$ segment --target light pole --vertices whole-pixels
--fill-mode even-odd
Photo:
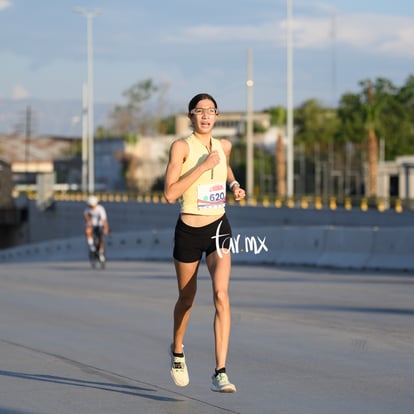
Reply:
[[[292,97],[293,93],[292,54],[292,0],[287,0],[287,198],[292,198],[294,191],[294,169],[293,142],[294,138],[293,127],[293,101]]]
[[[88,190],[88,88],[87,83],[84,82],[82,85],[82,187],[82,191],[85,192]]]
[[[254,83],[253,79],[252,58],[252,51],[249,47],[248,51],[247,62],[247,79],[246,83],[247,87],[247,122],[246,145],[246,159],[247,157],[246,181],[247,197],[249,203],[251,201],[254,193],[254,155],[253,132],[253,87]]]
[[[93,193],[95,189],[94,164],[94,120],[93,97],[93,26],[93,19],[97,14],[101,13],[101,9],[95,9],[91,12],[88,12],[84,9],[79,7],[74,9],[75,12],[84,15],[87,20],[87,115],[88,157],[88,192]]]

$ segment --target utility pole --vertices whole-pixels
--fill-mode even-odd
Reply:
[[[87,192],[88,188],[88,88],[86,83],[83,83],[82,88],[82,183],[81,187],[83,192]]]
[[[93,18],[102,11],[98,8],[91,12],[87,12],[84,8],[77,8],[73,10],[85,16],[87,20],[87,100],[88,104],[87,115],[88,123],[87,121],[88,129],[88,191],[92,194],[95,189],[94,158],[94,127],[93,90]]]
[[[253,153],[254,149],[253,140],[253,84],[254,86],[253,77],[252,51],[249,47],[248,51],[247,62],[247,79],[246,83],[247,87],[247,122],[246,145],[246,180],[247,198],[249,202],[253,196],[254,192],[254,158]]]
[[[26,109],[25,134],[25,184],[29,186],[29,176],[30,178],[29,170],[30,150],[31,128],[31,108],[29,105]]]
[[[332,53],[332,106],[335,107],[336,103],[336,87],[337,81],[336,77],[337,73],[336,52],[336,37],[337,27],[336,29],[337,24],[336,19],[337,21],[337,15],[336,2],[337,1],[333,0],[332,23],[331,35]]]
[[[293,78],[292,69],[293,65],[292,50],[292,0],[287,0],[287,197],[290,198],[294,196],[294,169],[293,142],[294,138],[293,127]]]

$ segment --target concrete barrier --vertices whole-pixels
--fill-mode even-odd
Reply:
[[[390,228],[380,229],[374,232],[373,233],[373,244],[372,253],[368,259],[367,263],[367,267],[374,269],[398,269],[406,271],[412,270],[414,267],[414,228],[410,227],[406,227],[404,228]]]
[[[233,226],[232,229],[232,261],[235,263],[243,263],[264,264],[273,263],[275,260],[275,253],[281,251],[282,245],[282,238],[278,237],[279,233],[279,227],[264,227],[264,226],[244,228]]]
[[[43,261],[77,260],[87,256],[86,243],[84,238],[69,238],[67,239],[61,239],[24,245],[8,249],[0,250],[0,262],[13,262],[17,261],[22,262]]]
[[[383,212],[373,209],[363,212],[356,209],[349,211],[339,208],[335,210],[310,208],[306,209],[290,208],[285,206],[280,208],[242,205],[236,204],[225,206],[232,228],[262,227],[266,226],[279,227],[285,226],[289,227],[326,226],[363,228],[377,226],[381,228],[411,226],[414,221],[414,211],[406,211],[399,213],[391,210]],[[14,245],[31,243],[63,238],[82,236],[84,229],[83,211],[86,205],[81,198],[76,201],[68,201],[56,200],[51,207],[45,210],[39,210],[36,205],[36,201],[22,197],[15,200],[18,208],[27,210],[27,219],[16,229],[13,238]],[[171,204],[140,201],[110,201],[106,197],[102,203],[107,211],[111,230],[115,233],[157,229],[162,230],[174,226],[179,213],[179,203]]]
[[[288,265],[315,265],[323,253],[325,246],[325,232],[323,226],[312,226],[304,227],[284,227],[282,232],[279,236],[283,236],[283,243],[282,250],[279,255],[275,255],[278,258],[277,263]]]
[[[106,238],[107,252],[107,256],[108,260],[149,260],[153,259],[162,260],[168,259],[172,257],[173,236],[173,230],[168,229],[161,231],[157,231],[125,232],[111,235]],[[65,239],[60,239],[24,245],[8,249],[0,250],[0,262],[10,262],[53,261],[84,260],[88,260],[88,250],[85,237],[83,236]]]
[[[363,269],[367,267],[369,257],[372,255],[373,243],[373,236],[376,230],[371,228],[347,228],[325,227],[325,239],[323,252],[314,265],[326,267],[332,267],[356,269]]]
[[[354,269],[364,269],[414,271],[414,227],[396,228],[354,228],[327,226],[281,226],[265,227],[233,228],[231,247],[233,263],[240,263],[275,265],[292,265]],[[114,233],[107,240],[107,260],[172,260],[173,239],[174,229],[165,229],[161,231],[150,230]],[[80,237],[48,241],[0,250],[0,262],[87,260],[87,248],[85,238]]]
[[[110,237],[107,242],[107,251],[108,260],[124,260],[141,259],[149,260],[153,259],[162,260],[168,259],[172,257],[173,236],[173,230],[170,229],[161,231],[152,230],[137,232],[131,232],[115,234]]]

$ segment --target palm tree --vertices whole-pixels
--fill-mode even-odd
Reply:
[[[276,147],[276,166],[277,188],[277,194],[282,198],[286,198],[286,168],[285,151],[285,147],[282,136],[283,135],[279,134]]]
[[[366,123],[368,135],[368,183],[367,193],[368,197],[377,197],[377,185],[378,163],[378,142],[375,130],[377,114],[378,110],[378,104],[374,104],[374,99],[371,81],[368,81],[367,98],[367,123]]]

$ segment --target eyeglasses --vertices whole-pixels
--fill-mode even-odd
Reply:
[[[190,114],[197,115],[201,115],[205,114],[210,115],[217,115],[218,111],[217,109],[213,107],[208,107],[210,108],[195,108],[190,111]]]

